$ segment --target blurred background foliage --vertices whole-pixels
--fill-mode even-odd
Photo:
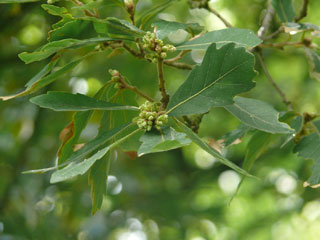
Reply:
[[[23,170],[52,166],[59,146],[59,133],[70,121],[73,113],[57,112],[37,108],[28,101],[28,96],[0,103],[0,240],[27,239],[63,239],[156,240],[231,240],[235,239],[248,240],[318,240],[320,235],[320,189],[303,188],[303,182],[308,178],[312,162],[304,160],[291,153],[292,145],[279,150],[279,141],[258,159],[251,172],[261,180],[247,179],[236,198],[228,204],[240,180],[240,175],[217,163],[213,157],[194,145],[164,153],[152,154],[133,160],[123,152],[117,151],[111,166],[111,175],[108,180],[108,196],[104,200],[102,209],[92,217],[90,193],[86,175],[67,182],[49,185],[49,174],[39,175],[21,175]],[[0,5],[0,95],[7,95],[16,92],[45,65],[45,61],[25,65],[16,55],[23,51],[32,51],[45,43],[50,26],[60,19],[46,13],[38,3]],[[92,96],[102,84],[110,79],[108,68],[117,69],[134,84],[152,96],[157,94],[157,78],[155,66],[143,60],[137,60],[125,52],[118,52],[113,58],[102,52],[88,58],[78,66],[46,89],[83,93]],[[303,50],[288,47],[284,50],[264,49],[266,64],[279,85],[293,102],[295,109],[301,113],[320,111],[320,83],[310,78],[308,65]],[[266,0],[236,0],[230,1],[216,0],[209,3],[236,27],[247,28],[257,31],[265,12]],[[189,9],[186,1],[179,1],[157,16],[163,19],[184,22],[198,22],[208,30],[220,29],[225,27],[214,15],[203,9]],[[240,122],[223,109],[213,109],[204,119],[199,132],[201,136],[210,139],[217,139],[238,126]],[[257,66],[258,75],[255,79],[257,86],[247,96],[264,100],[272,104],[279,110],[285,109],[280,99]],[[186,78],[189,72],[165,67],[165,75],[169,92],[173,93]],[[241,143],[224,150],[223,154],[240,166],[245,154],[246,145],[250,137],[250,133]],[[318,1],[310,0],[309,15],[302,21],[320,25],[320,5]],[[100,116],[99,111],[92,118],[81,138],[84,143],[96,135]],[[117,7],[104,7],[104,0],[98,10],[101,17],[113,16],[127,19],[125,12]],[[193,51],[184,58],[191,63],[200,63],[204,52]],[[161,1],[141,0],[136,10],[140,13]],[[83,13],[69,1],[56,1],[57,6],[66,6],[76,16]],[[173,42],[183,41],[186,36],[184,32],[178,32],[168,39]],[[77,50],[63,56],[66,63],[85,50]],[[276,18],[272,24],[273,31],[278,28],[279,22]],[[295,2],[296,9],[300,9],[302,0]],[[287,35],[282,34],[276,40],[286,39]],[[291,37],[299,38],[299,34]]]

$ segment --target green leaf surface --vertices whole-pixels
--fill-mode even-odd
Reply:
[[[232,144],[237,140],[242,138],[248,131],[252,129],[252,128],[244,124],[241,124],[234,130],[221,137],[223,140],[224,138],[224,146],[226,147]]]
[[[293,140],[297,133],[299,133],[302,129],[304,122],[304,120],[302,116],[298,116],[294,118],[290,125],[291,128],[295,130],[295,133],[288,134],[285,139],[283,143],[280,148],[282,148],[286,145]]]
[[[319,81],[320,81],[320,56],[314,51],[308,48],[306,48],[304,49],[307,56],[310,68],[309,73],[310,71],[310,76],[315,79]]]
[[[316,24],[306,23],[301,23],[289,22],[284,24],[284,31],[287,33],[294,34],[302,32],[319,32],[319,26],[315,25]]]
[[[225,165],[242,174],[245,175],[252,176],[249,174],[243,169],[233,163],[229,160],[224,157],[218,152],[211,147],[205,142],[195,133],[189,128],[184,124],[178,120],[176,120],[176,122],[179,128],[196,144],[201,148],[210,154],[214,157],[220,162]]]
[[[63,92],[50,92],[30,99],[31,102],[44,108],[48,108],[57,111],[77,111],[100,110],[134,110],[138,111],[138,108],[133,106],[126,106],[118,104],[108,102],[89,97],[85,95],[79,94],[74,94]]]
[[[151,8],[144,12],[140,18],[138,19],[137,24],[140,28],[145,29],[145,27],[147,27],[151,20],[155,18],[157,14],[163,11],[176,1],[173,0],[168,0],[155,6]]]
[[[295,14],[295,13],[292,2],[291,0],[272,0],[272,5],[276,12],[282,22],[291,22],[294,20]]]
[[[186,134],[175,131],[172,127],[162,127],[160,132],[154,128],[150,131],[145,133],[140,139],[142,143],[138,151],[138,156],[140,156],[144,155],[148,153],[153,153],[158,152],[167,151],[185,146],[190,144],[191,142],[187,137],[186,139]]]
[[[66,8],[62,7],[60,7],[50,4],[42,4],[41,7],[50,14],[55,16],[59,16],[62,17],[67,14],[70,14],[71,17],[71,15]]]
[[[4,101],[23,96],[30,94],[46,86],[54,81],[59,77],[66,73],[72,69],[81,62],[84,58],[88,56],[87,54],[86,56],[85,56],[70,63],[62,67],[56,71],[52,72],[49,74],[45,76],[38,79],[33,79],[32,82],[34,82],[30,85],[23,91],[17,94],[12,95],[8,96],[0,96],[0,99],[4,100]]]
[[[63,49],[70,48],[76,48],[81,47],[92,44],[96,44],[102,42],[115,40],[112,38],[92,38],[90,39],[81,40],[75,39],[65,39],[48,43],[37,50],[31,53],[24,52],[19,54],[19,58],[25,62],[27,64],[45,59]]]
[[[104,132],[109,130],[113,128],[132,121],[134,117],[138,116],[138,112],[132,111],[109,111],[105,111],[101,120],[99,132]],[[119,104],[137,106],[136,95],[135,93],[127,89],[123,89],[118,92],[118,89],[116,89],[111,85],[107,88],[107,92],[104,96],[103,100]],[[137,151],[141,144],[139,140],[140,136],[141,135],[137,134],[123,143],[121,145],[122,150],[127,151]],[[127,134],[131,131],[130,127],[117,137],[120,138]]]
[[[61,134],[60,135],[62,142],[58,152],[58,163],[60,164],[64,162],[71,156],[74,151],[74,147],[78,142],[81,133],[86,126],[88,122],[94,111],[86,111],[82,112],[77,112],[73,115],[71,123],[63,129]],[[95,94],[94,98],[99,99],[101,99],[108,85],[108,83],[107,83]],[[65,136],[61,136],[63,132]]]
[[[64,181],[72,178],[76,176],[85,174],[93,165],[95,162],[105,156],[105,155],[110,149],[111,148],[107,147],[101,150],[100,150],[93,155],[89,158],[79,163],[72,163],[66,167],[53,173],[51,176],[50,183],[55,183]]]
[[[153,27],[157,27],[157,38],[164,39],[169,35],[174,32],[180,29],[182,29],[188,32],[193,36],[200,33],[204,28],[197,23],[189,23],[187,24],[169,21],[162,20],[158,20],[152,24]]]
[[[107,181],[111,159],[111,155],[109,152],[106,156],[99,161],[96,161],[89,171],[88,181],[91,186],[92,209],[92,214],[94,214],[100,209],[103,202],[103,197],[108,193],[106,192],[107,186]]]
[[[131,124],[127,123],[118,127],[116,127],[108,131],[102,133],[98,136],[84,145],[84,147],[77,151],[72,154],[67,160],[64,164],[77,161],[82,160],[89,154],[102,147],[110,141],[121,134],[124,131],[129,128]]]
[[[141,37],[141,35],[142,37],[145,33],[146,32],[138,28],[132,24],[125,20],[120,19],[111,17],[108,17],[106,21],[108,28],[108,33],[118,35],[122,35],[127,36],[125,35]]]
[[[226,29],[218,30],[209,32],[191,41],[186,42],[179,46],[177,46],[177,50],[206,50],[212,43],[216,43],[217,49],[227,44],[232,43],[239,47],[252,48],[258,45],[262,42],[252,31],[247,29],[233,28],[228,28]]]
[[[54,58],[42,69],[31,79],[25,84],[25,87],[29,88],[30,87],[38,81],[46,76],[51,72],[58,62],[59,58]]]
[[[293,133],[293,129],[292,129],[285,123],[278,121],[279,113],[270,105],[266,103],[259,100],[252,99],[240,97],[236,97],[234,105],[225,106],[226,109],[245,124],[251,127],[265,132],[274,133],[280,133],[284,134],[289,133]]]
[[[0,0],[0,4],[11,3],[23,3],[34,2],[41,1],[39,0]]]
[[[308,180],[307,182],[312,186],[314,186],[320,184],[320,121],[313,122],[316,129],[316,132],[304,137],[299,142],[294,149],[294,152],[298,153],[298,155],[306,159],[310,159],[314,160],[314,164],[312,168],[312,172],[311,176]]]
[[[236,48],[234,44],[228,44],[218,49],[216,48],[216,44],[212,44],[208,49],[201,65],[194,68],[191,72],[187,79],[173,95],[168,105],[167,112],[172,116],[181,116],[191,114],[204,113],[210,110],[211,107],[224,106],[229,105],[233,103],[233,97],[237,94],[248,91],[256,85],[251,81],[255,75],[254,66],[254,57],[251,53],[246,52],[244,48]]]
[[[248,172],[249,172],[257,159],[264,153],[273,140],[274,139],[274,135],[267,133],[259,131],[256,131],[251,138],[247,145],[245,158],[243,164],[242,168]],[[237,189],[233,195],[231,200],[236,196],[242,184],[246,178],[246,176],[242,176],[242,178],[240,182],[237,187]]]
[[[67,162],[72,162],[68,166],[57,171],[52,174],[50,181],[50,183],[55,183],[67,180],[76,176],[85,174],[93,165],[97,160],[99,160],[107,154],[110,150],[118,145],[138,132],[143,130],[137,129],[124,137],[107,146],[100,150],[95,153],[90,157],[81,162],[77,163],[75,162],[82,157],[95,150],[96,150],[111,139],[109,138],[114,136],[120,131],[118,127],[112,131],[109,132],[104,135],[103,142],[100,137],[93,140],[87,144],[81,149],[74,154]],[[96,146],[91,144],[96,143]]]

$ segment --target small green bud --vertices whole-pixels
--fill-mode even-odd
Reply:
[[[153,126],[149,126],[145,129],[148,131],[151,131],[152,127]]]
[[[153,117],[152,115],[148,117],[148,120],[152,121],[153,119],[154,121],[154,115]]]
[[[152,61],[152,63],[157,63],[158,59],[157,61],[157,58],[153,58]]]
[[[160,57],[164,59],[165,58],[167,57],[167,54],[164,52],[163,51],[160,55]]]
[[[151,125],[152,127],[153,123],[152,121],[148,121],[147,123],[150,127]]]

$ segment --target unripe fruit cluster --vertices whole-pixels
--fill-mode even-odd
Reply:
[[[189,0],[188,2],[191,8],[202,8],[206,7],[209,1],[207,0]]]
[[[139,116],[134,119],[133,121],[137,123],[138,127],[146,130],[149,131],[151,130],[153,126],[157,129],[160,130],[162,126],[168,122],[168,115],[166,114],[162,114],[159,112],[160,108],[160,104],[158,103],[152,103],[148,101],[147,100],[144,104],[139,107],[140,111],[140,112]]]
[[[154,63],[158,61],[159,58],[163,59],[167,57],[167,52],[172,52],[176,50],[176,48],[172,45],[168,44],[164,44],[162,40],[157,38],[155,33],[147,32],[145,36],[144,36],[142,40],[143,48],[144,48],[151,52],[150,53],[145,55],[145,58],[150,60]]]
[[[112,76],[111,80],[115,82],[115,83],[114,87],[118,89],[122,88],[122,85],[120,81],[120,72],[117,70],[109,69],[109,72]]]

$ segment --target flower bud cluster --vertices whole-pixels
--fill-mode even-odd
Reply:
[[[115,83],[114,87],[119,89],[123,87],[123,85],[120,80],[121,76],[119,71],[117,70],[109,69],[109,72],[112,76],[111,80],[114,82],[115,82]]]
[[[188,0],[188,2],[190,6],[190,8],[205,8],[208,4],[209,1],[207,0]]]
[[[147,100],[144,104],[139,107],[140,111],[140,112],[139,116],[134,119],[133,121],[137,123],[138,127],[146,130],[149,131],[154,127],[159,130],[160,130],[162,126],[168,122],[168,115],[166,114],[162,114],[159,112],[160,108],[160,104],[158,103],[152,103],[148,101]]]
[[[146,54],[145,57],[145,58],[150,60],[154,63],[158,61],[159,58],[163,59],[167,57],[167,52],[172,52],[176,50],[176,48],[172,45],[168,44],[164,44],[162,40],[157,38],[155,33],[147,32],[145,36],[144,36],[142,40],[143,48],[144,48],[150,52],[151,53]]]

